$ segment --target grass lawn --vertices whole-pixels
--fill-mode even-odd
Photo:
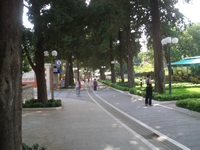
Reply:
[[[200,92],[200,87],[193,87],[187,88],[187,86],[196,86],[193,83],[189,82],[183,82],[173,81],[172,84],[172,96],[174,96],[184,94],[199,94]],[[144,85],[141,87],[137,84],[139,84],[139,79],[135,79],[136,84],[135,88],[137,88],[139,90],[145,91],[146,87],[146,84],[142,84]],[[165,83],[166,90],[165,93],[164,93],[160,95],[166,96],[170,95],[169,94],[168,86],[169,84],[167,80]],[[123,87],[128,87],[128,79],[125,79],[125,83],[123,84],[122,84],[118,81],[118,77],[117,79],[118,85],[122,86]],[[151,85],[154,87],[155,87],[155,84]],[[180,88],[181,86],[186,86],[181,88]]]
[[[172,95],[188,94],[196,94],[200,93],[200,88],[198,87],[194,88],[177,88],[173,89],[172,87]],[[165,93],[161,94],[162,95],[166,96],[169,95],[169,90],[167,89]]]

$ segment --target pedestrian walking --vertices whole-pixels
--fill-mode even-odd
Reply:
[[[90,80],[88,76],[88,84]]]
[[[95,78],[93,84],[95,93],[97,93],[97,87],[98,85],[96,80]]]
[[[156,82],[153,80],[152,82],[151,77],[151,75],[149,74],[147,74],[146,85],[147,83],[146,90],[146,95],[145,102],[145,106],[150,105],[148,106],[153,106],[152,103],[152,83]]]
[[[81,83],[79,79],[77,79],[76,84],[76,95],[79,96],[80,96]]]

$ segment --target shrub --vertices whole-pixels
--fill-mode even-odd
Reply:
[[[24,143],[22,143],[22,150],[47,150],[47,148],[45,147],[39,147],[39,145],[38,144],[34,144],[32,145],[34,146],[30,147]]]
[[[34,100],[32,99],[28,101],[26,101],[26,103],[21,107],[26,108],[34,108],[49,107],[57,107],[62,106],[61,100],[57,99],[59,100],[51,100],[53,99],[48,100],[47,104],[44,104],[38,101],[39,100]]]
[[[138,95],[144,97],[146,96],[146,92],[142,90],[138,90],[137,88],[132,88],[128,90],[130,91],[129,92],[132,94]]]
[[[200,97],[200,94],[187,94],[173,95],[162,95],[158,93],[154,93],[153,92],[152,97],[154,100],[163,101],[179,100],[183,99],[192,98],[196,98]]]
[[[112,87],[123,91],[128,91],[132,94],[138,95],[144,97],[146,96],[146,88],[144,87],[137,87],[139,86],[132,88],[128,88],[126,83],[123,85],[122,86],[119,82],[119,85],[112,84],[110,80],[106,81],[100,80],[101,79],[97,80]],[[158,93],[154,92],[152,93],[152,97],[154,100],[163,101],[179,100],[189,98],[196,98],[200,97],[200,94],[188,94],[172,95],[162,95]],[[175,89],[176,87],[177,89],[180,88],[185,88],[200,87],[200,85],[196,85],[189,83],[176,83],[176,82],[171,86]],[[167,87],[166,89],[169,87],[165,86]],[[180,79],[179,77],[178,79]]]
[[[176,106],[184,108],[195,111],[200,112],[200,99],[195,99],[187,98],[189,99],[179,100],[176,104]]]
[[[129,91],[129,88],[128,87],[124,87],[116,84],[111,83],[111,81],[109,80],[105,81],[100,79],[98,79],[98,81],[105,84],[117,89],[124,91]]]

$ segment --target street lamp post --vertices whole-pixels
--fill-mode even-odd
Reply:
[[[176,37],[171,39],[171,37],[167,37],[167,38],[161,40],[162,45],[167,45],[168,49],[168,57],[169,65],[168,69],[169,73],[169,95],[173,94],[172,93],[171,88],[171,63],[170,54],[170,50],[171,44],[170,46],[171,43],[175,44],[178,43],[178,38],[176,38]]]
[[[55,50],[53,50],[51,54],[53,55],[49,58],[51,58],[51,99],[54,99],[54,89],[53,76],[53,68],[54,70],[53,63],[53,57],[56,57],[57,55],[57,51]],[[44,51],[44,56],[49,56],[49,55],[48,51]]]

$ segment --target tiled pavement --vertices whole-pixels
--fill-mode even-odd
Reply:
[[[161,103],[154,101],[153,100],[154,106],[150,107],[151,106],[144,106],[144,99],[140,97],[133,95],[128,95],[127,93],[119,92],[109,87],[99,83],[98,92],[95,96],[99,97],[123,112],[132,117],[140,121],[149,127],[153,129],[179,143],[193,150],[200,150],[200,130],[199,126],[200,122],[200,117],[199,113],[194,113],[194,112],[178,108],[175,106],[175,102]],[[64,90],[55,91],[55,98],[72,98],[75,93],[73,90],[63,91]],[[88,97],[87,93],[84,91],[91,90],[87,84],[82,88],[81,97],[78,97],[78,100],[85,101],[92,101]],[[47,95],[50,96],[50,94]]]
[[[149,126],[165,135],[174,140],[188,147],[193,150],[199,150],[200,148],[200,127],[199,129],[200,121],[200,117],[199,113],[194,112],[187,110],[182,109],[180,108],[176,108],[175,103],[176,102],[163,103],[159,103],[155,101],[152,102],[154,102],[154,106],[144,106],[144,98],[138,97],[138,96],[122,94],[122,93],[112,89],[109,87],[102,85],[102,89],[98,91],[98,95],[108,102],[121,110],[131,116],[135,118]]]

